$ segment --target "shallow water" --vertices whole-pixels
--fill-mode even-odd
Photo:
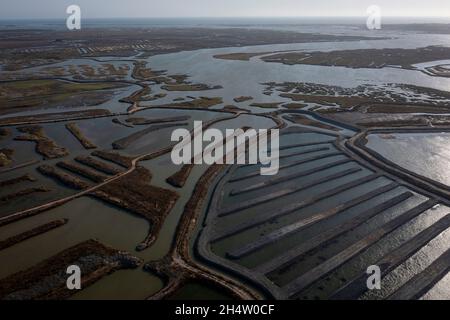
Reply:
[[[448,169],[450,165],[450,133],[398,133],[392,134],[388,137],[373,134],[368,136],[368,142],[367,146],[375,151],[387,159],[409,170],[444,184],[450,185],[450,173]]]
[[[213,90],[219,95],[225,97],[225,103],[233,103],[232,98],[240,95],[253,96],[259,102],[274,102],[287,100],[276,96],[270,97],[262,94],[263,88],[261,83],[273,81],[278,82],[292,81],[297,82],[307,82],[348,87],[354,87],[365,84],[374,84],[379,85],[389,83],[408,84],[446,90],[450,87],[450,79],[432,77],[417,71],[394,68],[372,69],[353,69],[342,67],[330,67],[306,65],[285,65],[277,63],[267,63],[255,58],[245,61],[235,61],[216,59],[212,57],[217,54],[240,52],[268,52],[289,50],[326,51],[345,49],[396,48],[416,48],[431,45],[448,45],[450,41],[450,36],[444,35],[421,35],[405,34],[394,39],[384,40],[327,42],[296,44],[266,45],[234,48],[208,49],[153,56],[147,59],[151,67],[168,70],[169,73],[179,73],[188,74],[194,82],[222,85],[225,89]],[[217,75],[227,75],[221,77]]]
[[[167,97],[144,105],[166,103],[179,96],[219,96],[225,99],[222,105],[231,104],[250,109],[256,113],[270,111],[262,108],[247,107],[248,103],[235,103],[232,98],[243,95],[254,96],[253,102],[287,102],[291,100],[273,96],[264,95],[264,82],[277,81],[310,82],[347,87],[369,84],[382,85],[388,83],[410,84],[445,90],[450,87],[450,79],[431,77],[421,72],[394,68],[374,69],[356,69],[301,65],[289,66],[276,63],[266,63],[256,58],[246,61],[233,61],[214,59],[212,55],[236,52],[265,52],[287,50],[323,50],[378,48],[413,48],[431,45],[450,45],[450,35],[413,35],[406,32],[395,39],[350,42],[273,45],[218,49],[207,49],[154,56],[147,59],[150,68],[168,70],[168,74],[188,74],[192,82],[223,86],[223,88],[204,92],[169,92]],[[10,261],[0,269],[0,278],[28,267],[70,246],[93,237],[116,248],[129,251],[147,261],[161,259],[170,249],[183,209],[191,194],[197,180],[206,170],[207,166],[196,166],[180,194],[179,200],[165,221],[157,240],[149,249],[138,253],[134,248],[146,235],[148,228],[146,221],[137,216],[87,197],[83,197],[39,215],[1,228],[2,239],[27,230],[34,226],[59,218],[69,218],[69,224],[0,252],[0,261]],[[447,147],[448,134],[422,135],[399,135],[393,140],[383,140],[376,136],[369,136],[369,146],[402,165],[446,184],[450,184],[450,174],[446,174],[450,157],[450,147]],[[106,277],[75,295],[74,299],[98,298],[103,299],[143,299],[162,288],[163,284],[160,279],[139,269],[133,270],[122,270]],[[76,121],[84,133],[102,148],[108,148],[111,141],[141,129],[139,125],[131,129],[111,123],[111,118]],[[180,168],[172,164],[168,154],[140,164],[153,172],[152,185],[175,190],[164,181]],[[226,121],[213,126],[220,129],[250,126],[257,128],[268,128],[275,125],[270,119],[243,115],[236,119]],[[225,115],[204,111],[169,111],[157,109],[139,112],[133,116],[154,117],[189,113],[193,119],[206,121]],[[289,223],[291,216],[215,246],[218,252],[223,253],[230,247],[238,246],[259,232],[269,232],[275,229],[279,223]],[[167,144],[169,129],[162,139],[160,135],[140,139],[134,147],[125,151],[135,154],[157,149]],[[221,293],[193,282],[182,288],[175,297],[185,298],[194,296],[226,298]],[[84,151],[72,137],[60,136],[63,124],[48,126],[48,134],[60,144],[70,148],[74,155]],[[131,86],[123,90],[119,90],[114,99],[95,108],[106,108],[114,112],[124,112],[128,105],[115,101],[139,89],[139,86]],[[306,134],[298,136],[292,135],[283,141],[281,145],[314,141],[331,141],[332,137],[314,134]],[[273,246],[244,260],[245,265],[254,265],[263,258],[273,256],[279,252],[279,247]],[[289,247],[319,232],[321,228],[312,228],[300,237],[288,237],[282,243]],[[36,157],[31,149],[32,144],[21,142],[24,147],[17,154],[17,158]],[[326,187],[320,186],[304,191],[301,195],[307,197],[334,186],[336,182],[329,182]],[[297,194],[280,199],[269,206],[281,206],[287,202],[296,200]],[[449,280],[443,279],[431,294],[442,297],[442,288]],[[266,205],[245,212],[250,217],[264,210]],[[77,63],[95,63],[86,59],[65,61],[62,65]],[[339,203],[340,197],[335,197],[326,204],[331,206]],[[366,170],[352,175],[352,179],[369,174]],[[335,32],[349,32],[362,33],[343,28]],[[349,177],[339,179],[340,183],[348,182]],[[435,62],[416,66],[421,69]],[[309,210],[325,208],[319,204]],[[244,168],[237,171],[241,174],[250,169]],[[55,112],[54,108],[38,112]],[[382,182],[371,183],[371,189]],[[161,89],[157,86],[153,93],[159,93]],[[404,157],[406,149],[411,156]],[[230,218],[228,224],[237,223]],[[366,209],[366,204],[356,209]],[[349,267],[347,273],[357,268]],[[80,110],[85,108],[72,108],[70,110]],[[296,271],[287,276],[294,277]],[[22,115],[34,113],[25,111]],[[285,172],[295,172],[297,168]],[[380,35],[393,35],[387,32]],[[8,142],[15,146],[16,142]],[[378,201],[385,200],[381,196]],[[325,223],[318,227],[326,227]]]

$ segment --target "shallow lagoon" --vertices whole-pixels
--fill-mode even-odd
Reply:
[[[372,134],[368,136],[368,142],[367,147],[375,151],[387,159],[411,171],[450,186],[450,173],[448,169],[450,166],[450,133],[396,133],[388,136]]]
[[[187,74],[191,76],[190,81],[215,85],[221,85],[225,88],[206,92],[183,92],[183,95],[203,95],[224,97],[224,104],[236,104],[232,99],[237,96],[248,95],[255,97],[254,102],[282,102],[288,99],[262,94],[264,87],[261,83],[271,81],[301,81],[353,87],[362,84],[406,83],[441,89],[450,88],[450,79],[430,77],[420,72],[393,68],[375,69],[351,69],[339,67],[301,66],[289,66],[273,63],[266,63],[254,58],[249,61],[231,61],[214,59],[213,54],[237,52],[262,52],[286,50],[326,50],[368,48],[412,48],[435,44],[450,44],[450,36],[416,35],[404,34],[400,39],[351,42],[298,44],[261,46],[219,49],[210,49],[161,55],[148,58],[149,66],[155,69],[165,69],[174,74]],[[196,181],[205,170],[206,166],[199,166],[194,169],[182,193],[181,197],[163,225],[160,236],[151,248],[141,253],[135,253],[134,248],[145,236],[148,226],[145,220],[121,210],[86,197],[75,200],[66,205],[6,227],[1,228],[3,238],[26,230],[33,226],[59,218],[69,218],[70,222],[65,226],[4,251],[0,253],[0,261],[14,261],[1,270],[0,277],[29,266],[69,246],[92,237],[120,249],[127,250],[147,261],[161,258],[169,251],[184,205],[189,198]],[[73,299],[100,298],[144,298],[160,289],[163,284],[160,279],[144,272],[140,269],[118,271],[75,295]],[[431,150],[426,149],[431,144],[436,156],[436,163],[448,168],[441,154],[446,149],[444,136],[415,138],[421,142],[412,141],[420,146],[417,150],[414,163],[428,162],[422,156]],[[141,164],[154,172],[152,183],[165,188],[172,188],[165,183],[165,179],[176,171],[177,167],[170,164],[170,159],[167,155]],[[273,125],[269,119],[244,116],[216,126],[223,129],[231,125],[239,127],[250,123],[255,127],[267,127]],[[87,121],[78,123],[91,133],[110,126],[110,119],[102,120],[92,125]],[[105,146],[111,135],[118,136],[125,132],[126,128],[117,127],[111,134],[110,128],[97,137],[99,145]],[[209,294],[209,290],[193,284],[185,286],[179,294],[184,298],[194,289]],[[110,102],[101,106],[113,111],[125,111],[127,104]],[[396,140],[378,142],[384,150],[399,150]],[[140,88],[132,86],[114,98],[126,96]],[[436,170],[437,178],[450,182],[450,176],[441,176],[446,170]],[[370,138],[369,144],[376,150],[376,138]],[[167,98],[160,101],[168,101],[177,95],[171,92]],[[267,112],[267,109],[252,108],[252,112]],[[406,140],[404,147],[410,148],[412,142]],[[142,115],[153,115],[153,111],[145,111]],[[266,233],[276,226],[267,226]],[[290,238],[290,243],[302,240]],[[247,263],[251,265],[254,261],[248,259]],[[166,114],[162,109],[156,113]],[[442,289],[434,289],[442,294]],[[55,135],[56,130],[48,134]],[[245,107],[242,103],[237,106]],[[391,147],[386,145],[393,143]]]

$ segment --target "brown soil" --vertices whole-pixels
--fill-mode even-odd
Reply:
[[[101,187],[97,190],[93,192],[94,196],[104,201],[130,211],[143,217],[150,222],[151,226],[148,237],[142,244],[138,246],[138,249],[144,249],[150,245],[156,238],[163,223],[166,217],[178,199],[179,195],[175,192],[150,185],[151,177],[151,173],[146,169],[142,167],[138,167],[133,172]]]
[[[106,180],[107,178],[106,176],[99,173],[87,167],[84,167],[68,161],[61,161],[63,162],[58,162],[56,165],[61,168],[76,174],[97,183],[100,183]]]
[[[359,126],[368,128],[381,127],[413,127],[411,126],[425,127],[450,126],[450,121],[446,115],[441,115],[437,114],[433,115],[417,115],[406,113],[365,113],[356,111],[350,112],[343,112],[338,110],[337,112],[328,111],[325,116],[343,123],[354,124]]]
[[[65,68],[61,67],[50,66],[42,68],[37,74],[39,77],[43,77],[47,78],[52,77],[73,77],[73,79],[82,80],[111,80],[124,79],[128,74],[131,68],[126,64],[124,63],[117,66],[109,63],[101,63],[94,65],[87,65],[83,64],[79,65],[69,65]]]
[[[63,157],[69,154],[67,150],[63,147],[58,146],[55,142],[46,136],[42,127],[35,125],[33,126],[27,126],[18,128],[17,130],[25,134],[14,138],[15,140],[24,141],[31,141],[36,143],[36,152],[42,155],[48,159],[53,159]]]
[[[238,113],[243,112],[248,113],[249,111],[245,109],[237,107],[238,106],[231,105],[228,105],[224,106],[223,110],[229,112]]]
[[[8,136],[11,132],[11,130],[7,128],[1,128],[0,126],[0,140],[3,139],[3,138]]]
[[[158,94],[143,96],[140,101],[152,101],[160,99],[165,97],[168,95],[165,93],[158,93]]]
[[[0,149],[0,167],[6,166],[12,163],[12,157],[14,153],[14,150],[6,148],[2,148],[4,149]]]
[[[142,84],[143,88],[131,94],[130,96],[120,99],[120,102],[123,102],[132,104],[140,102],[149,101],[153,101],[164,97],[168,94],[162,93],[151,95],[152,90],[150,86],[146,84]]]
[[[446,47],[430,46],[430,47],[411,49],[369,49],[347,50],[324,52],[301,52],[281,53],[263,57],[262,60],[266,62],[277,62],[289,65],[298,64],[302,64],[328,66],[340,66],[354,68],[382,68],[388,66],[399,66],[402,68],[411,69],[414,64],[430,61],[442,60],[447,59],[450,55],[450,48]]]
[[[25,80],[23,81],[16,81],[3,83],[0,89],[0,103],[2,106],[0,113],[5,114],[15,112],[19,110],[29,110],[52,107],[76,107],[82,105],[96,106],[107,101],[113,96],[113,90],[128,85],[116,82],[92,83],[84,83],[56,80]]]
[[[171,256],[176,258],[176,263],[170,263],[171,266],[181,263],[185,270],[184,274],[188,276],[183,280],[190,279],[200,279],[206,283],[217,285],[228,292],[234,297],[241,299],[254,299],[257,297],[252,290],[218,273],[211,272],[211,270],[198,264],[192,259],[190,249],[190,242],[200,214],[206,200],[212,184],[217,176],[227,167],[224,165],[216,164],[209,167],[197,182],[190,199],[185,205],[183,215],[177,230],[177,234],[174,248],[172,250]],[[170,290],[166,292],[166,296],[170,296]]]
[[[9,117],[0,119],[0,125],[24,124],[36,122],[53,122],[67,120],[84,119],[89,118],[102,117],[111,115],[110,111],[103,109],[90,109],[92,110],[80,111],[76,111],[57,113],[52,113],[35,115],[25,116]]]
[[[148,125],[162,123],[173,122],[182,121],[186,121],[190,119],[190,116],[176,116],[176,117],[156,118],[138,118],[134,117],[126,119],[126,122],[130,123],[134,125]]]
[[[181,288],[185,284],[192,280],[199,281],[208,285],[218,286],[227,292],[229,292],[232,297],[244,299],[255,298],[247,289],[238,289],[236,283],[197,264],[191,259],[190,248],[190,242],[193,230],[195,228],[198,215],[206,199],[211,184],[219,173],[226,167],[218,164],[209,167],[207,170],[197,182],[192,195],[189,201],[185,206],[183,215],[177,230],[175,244],[172,248],[170,253],[160,260],[146,263],[143,269],[154,273],[167,281],[165,287],[148,299],[157,300],[169,298]]]
[[[272,108],[276,108],[283,102],[275,102],[271,103],[253,103],[249,105],[253,107],[265,108],[272,109]]]
[[[0,203],[3,204],[7,203],[18,198],[24,197],[36,193],[48,192],[51,190],[46,187],[41,186],[39,187],[29,188],[18,191],[4,196],[0,196]]]
[[[284,104],[283,107],[289,109],[301,109],[308,106],[307,104],[299,103],[286,103],[288,104]]]
[[[297,83],[288,82],[280,84],[272,83],[266,83],[267,87],[276,88],[281,92],[280,96],[301,103],[300,106],[304,103],[310,103],[315,104],[317,110],[311,109],[320,113],[326,114],[350,111],[355,112],[363,112],[367,114],[376,113],[383,113],[387,114],[394,113],[446,113],[450,112],[449,99],[450,101],[450,94],[444,91],[410,85],[388,85],[386,90],[373,86],[361,86],[354,88],[344,88],[340,87],[307,83]],[[411,95],[424,97],[407,100],[407,94],[398,93],[397,88],[403,90]]]
[[[40,300],[67,299],[78,291],[67,289],[66,282],[68,276],[66,272],[68,266],[73,265],[79,266],[81,270],[81,287],[85,288],[107,275],[121,269],[136,268],[141,264],[141,260],[133,256],[126,252],[119,251],[105,246],[94,240],[89,240],[65,250],[49,258],[26,270],[18,272],[4,279],[0,280],[0,299],[5,300]]]
[[[398,84],[388,84],[382,87],[371,85],[362,85],[352,88],[346,88],[338,86],[327,85],[302,82],[286,82],[280,83],[270,82],[265,84],[268,88],[275,89],[283,93],[289,93],[314,96],[326,96],[331,97],[335,96],[354,97],[369,99],[373,100],[373,102],[380,102],[387,103],[391,102],[407,104],[408,103],[412,104],[410,100],[412,95],[416,96],[421,95],[427,96],[436,100],[440,100],[447,101],[450,97],[450,93],[446,91],[431,88],[412,85]],[[411,94],[408,98],[404,95],[399,93],[399,89],[406,91]],[[412,99],[416,101],[420,101],[420,99]]]
[[[133,78],[142,81],[147,81],[164,74],[164,71],[155,71],[151,69],[146,67],[147,63],[144,61],[138,61],[134,62],[134,67],[132,75]]]
[[[67,186],[74,189],[81,190],[86,189],[90,187],[90,185],[83,181],[54,167],[47,165],[42,165],[37,168],[40,173],[46,176],[53,178]]]
[[[423,105],[424,106],[416,105],[405,105],[385,104],[380,105],[375,105],[369,106],[366,110],[367,113],[437,113],[435,114],[444,113],[450,113],[450,107],[441,106],[437,106]]]
[[[98,150],[99,151],[95,151],[90,155],[95,156],[101,158],[101,159],[109,161],[121,166],[125,168],[129,168],[132,166],[132,162],[133,158],[131,157],[126,156],[119,154],[121,153],[110,151],[111,152],[106,151],[102,151]]]
[[[118,118],[112,118],[112,123],[116,124],[129,128],[133,128],[133,126],[124,122]]]
[[[362,122],[356,123],[360,126],[369,127],[367,128],[374,127],[407,127],[411,126],[424,127],[428,127],[430,123],[427,122],[426,119],[422,119],[416,118],[417,119],[401,120],[379,121]],[[450,121],[445,124],[449,125]]]
[[[337,105],[343,108],[349,108],[353,107],[358,106],[372,102],[372,100],[367,98],[352,96],[354,97],[344,96],[335,96],[315,95],[303,94],[287,93],[283,93],[279,96],[286,98],[288,98],[294,101],[301,101],[307,103],[313,103],[325,106],[330,106]]]
[[[0,250],[2,250],[24,241],[31,238],[42,234],[59,227],[65,225],[68,221],[67,219],[58,220],[52,221],[43,225],[41,225],[32,229],[16,235],[8,238],[0,242]]]
[[[31,176],[32,175],[26,174],[15,178],[0,181],[0,187],[10,186],[13,185],[23,182],[33,182],[37,180]]]
[[[262,52],[260,53],[234,53],[224,54],[214,55],[213,57],[217,59],[229,60],[248,61],[253,57],[271,53],[273,52]]]
[[[79,156],[75,158],[76,161],[97,170],[110,175],[115,175],[120,173],[122,171],[107,163],[98,160],[88,156]]]
[[[166,182],[173,186],[178,188],[182,188],[185,184],[194,166],[193,164],[185,164],[187,165],[183,165],[181,169],[171,176],[166,179]]]
[[[83,146],[86,149],[94,149],[97,147],[90,141],[85,136],[80,130],[76,124],[77,123],[68,123],[67,125],[66,123],[66,128],[74,135]]]
[[[182,27],[174,28],[84,28],[73,34],[64,30],[48,30],[44,33],[40,30],[10,30],[0,35],[0,60],[3,60],[4,70],[16,70],[26,67],[48,64],[82,56],[115,56],[122,57],[135,56],[139,51],[143,53],[142,58],[158,54],[206,48],[218,48],[269,44],[313,42],[322,41],[353,41],[375,39],[366,37],[312,34],[284,31],[250,29],[246,28],[224,28],[219,30],[215,28],[189,28]],[[78,42],[82,44],[84,49],[93,49],[83,53],[68,44]],[[27,51],[28,48],[36,48],[43,49],[36,52]],[[146,80],[147,73],[143,73],[141,78]],[[134,45],[142,45],[142,49],[136,49]],[[141,72],[136,72],[139,78]]]
[[[158,131],[164,129],[174,127],[185,126],[189,123],[166,123],[168,124],[164,124],[154,125],[147,128],[134,133],[113,142],[112,145],[114,149],[125,149],[139,139],[152,132]]]
[[[223,87],[219,86],[211,86],[204,84],[190,84],[186,83],[184,84],[164,85],[160,88],[167,91],[204,91],[209,90],[220,89]]]
[[[246,101],[253,100],[253,97],[249,96],[241,96],[239,97],[235,97],[233,100],[237,103],[245,102]]]
[[[190,101],[178,102],[167,104],[153,106],[156,108],[175,108],[196,109],[206,109],[219,104],[223,103],[223,102],[222,98],[218,97],[199,97],[201,98],[194,99]]]
[[[294,123],[299,124],[316,127],[323,129],[325,129],[335,131],[339,131],[339,129],[333,126],[322,123],[301,115],[288,115],[290,116],[286,116],[286,119],[293,122]]]

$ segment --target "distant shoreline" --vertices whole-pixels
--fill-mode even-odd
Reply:
[[[252,27],[262,25],[348,25],[365,25],[366,21],[366,16],[352,17],[333,17],[328,17],[194,17],[128,18],[87,18],[83,19],[83,27],[90,28],[126,27],[133,28],[154,27],[199,26],[219,26]],[[65,29],[65,19],[32,19],[0,18],[0,29],[18,29],[41,28],[54,28],[59,26]],[[439,25],[450,24],[450,17],[383,17],[383,24],[388,25],[409,25],[413,24],[424,25],[434,24]]]

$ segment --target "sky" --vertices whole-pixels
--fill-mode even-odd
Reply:
[[[417,17],[426,16],[450,17],[450,0],[0,0],[0,19],[42,19],[67,18],[66,9],[71,4],[80,5],[83,18],[116,18],[120,17],[129,18],[164,17],[271,17],[278,16],[282,17],[291,16],[297,17],[306,16],[365,16],[367,8],[371,5],[377,5],[381,8],[383,16],[394,16],[398,17],[405,16]]]

